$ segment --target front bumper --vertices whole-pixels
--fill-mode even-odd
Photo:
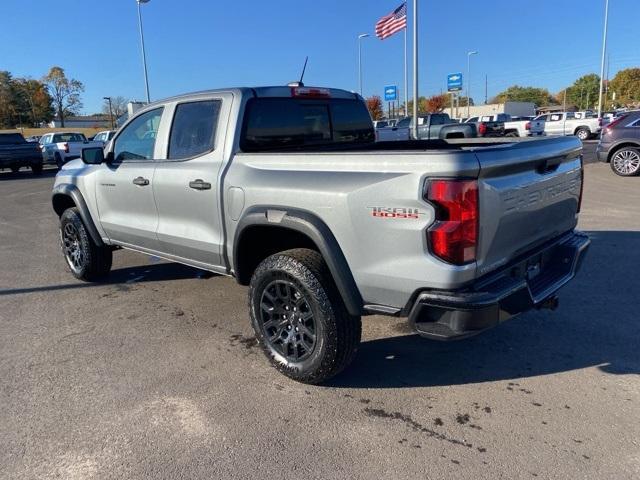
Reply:
[[[590,242],[588,235],[578,232],[572,232],[518,259],[499,271],[478,280],[475,284],[460,291],[447,291],[437,290],[423,291],[418,294],[409,314],[409,322],[415,332],[425,337],[438,340],[450,340],[466,338],[475,335],[495,326],[519,314],[534,308],[554,308],[557,304],[556,292],[573,278],[579,269]]]

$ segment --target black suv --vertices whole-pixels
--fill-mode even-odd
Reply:
[[[640,174],[640,111],[636,111],[624,114],[616,119],[603,129],[596,153],[599,161],[610,163],[612,169],[617,175],[624,176],[636,176]]]

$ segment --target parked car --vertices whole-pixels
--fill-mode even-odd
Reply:
[[[517,137],[540,136],[544,135],[545,124],[544,120],[536,120],[532,117],[520,117],[507,115],[506,119],[504,122],[504,132],[505,136],[513,137]]]
[[[68,161],[76,158],[80,158],[83,148],[103,146],[103,142],[89,142],[82,133],[68,132],[60,132],[56,133],[47,133],[40,138],[40,143],[45,164],[55,164],[59,169]]]
[[[108,131],[103,131],[99,132],[93,137],[92,141],[97,142],[102,142],[104,147],[105,144],[112,139],[116,132],[115,130],[106,130]]]
[[[540,115],[535,118],[536,121],[541,120],[545,120],[545,129],[544,131],[546,135],[574,135],[583,141],[598,135],[603,127],[603,120],[590,112],[559,112]]]
[[[600,161],[609,163],[614,173],[621,176],[635,176],[640,175],[640,112],[633,112],[618,117],[603,129],[599,143],[596,150],[596,155]]]
[[[14,173],[18,172],[21,167],[29,167],[35,175],[41,174],[43,169],[43,158],[39,147],[37,143],[27,142],[21,133],[0,133],[0,170],[9,169]]]
[[[504,120],[492,120],[493,116],[489,115],[481,116],[467,118],[464,123],[467,124],[472,124],[476,125],[478,137],[497,137],[504,136]]]
[[[248,288],[250,320],[260,346],[275,368],[292,379],[308,383],[321,383],[341,371],[354,358],[361,336],[361,316],[372,314],[407,316],[414,331],[428,338],[444,340],[472,336],[532,308],[556,308],[558,290],[575,276],[589,244],[588,236],[575,231],[582,192],[581,142],[574,138],[557,138],[511,143],[501,138],[489,145],[481,139],[468,139],[460,146],[441,141],[375,143],[373,123],[361,96],[342,90],[301,86],[227,89],[180,96],[147,105],[132,116],[105,148],[84,148],[81,159],[67,163],[55,178],[51,206],[59,217],[62,253],[73,276],[91,282],[109,274],[113,252],[121,246],[233,277]]]
[[[33,135],[26,137],[26,141],[29,142],[39,142],[39,141],[41,137],[40,135]]]
[[[448,139],[459,138],[470,138],[477,137],[477,131],[474,126],[459,124],[450,118],[448,114],[443,113],[422,115],[418,117],[418,140]],[[405,141],[413,138],[413,117],[407,117],[400,120],[395,127],[380,128],[376,130],[376,137],[377,141]]]

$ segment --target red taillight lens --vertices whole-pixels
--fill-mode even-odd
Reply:
[[[480,123],[478,129],[479,134],[482,135],[486,134],[487,128],[485,124],[484,123]]]
[[[526,122],[525,127],[526,130],[530,130],[531,128],[531,122]]]
[[[604,134],[608,133],[612,128],[623,120],[627,116],[625,115],[616,119],[611,122],[604,128],[603,133]]]
[[[427,191],[426,200],[434,204],[436,211],[435,223],[428,229],[428,237],[431,250],[433,254],[447,262],[460,265],[472,262],[476,260],[478,232],[479,207],[478,202],[478,185],[476,180],[432,180],[427,185]]]

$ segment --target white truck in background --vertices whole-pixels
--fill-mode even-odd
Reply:
[[[491,115],[485,115],[478,117],[478,122],[484,123],[495,122],[504,123],[504,136],[511,137],[520,137],[539,136],[544,135],[545,128],[545,124],[544,120],[534,120],[533,117],[518,117],[503,113]]]
[[[41,147],[43,158],[45,164],[54,164],[60,169],[66,163],[71,160],[81,157],[82,149],[93,147],[103,147],[105,142],[99,141],[89,142],[83,133],[72,132],[56,132],[52,133],[48,133],[42,136],[39,142]]]
[[[589,112],[560,112],[556,113],[551,113],[537,116],[534,120],[545,120],[545,128],[544,130],[546,135],[558,135],[565,136],[574,135],[583,141],[600,134],[603,126],[603,118],[597,118],[596,114]]]

